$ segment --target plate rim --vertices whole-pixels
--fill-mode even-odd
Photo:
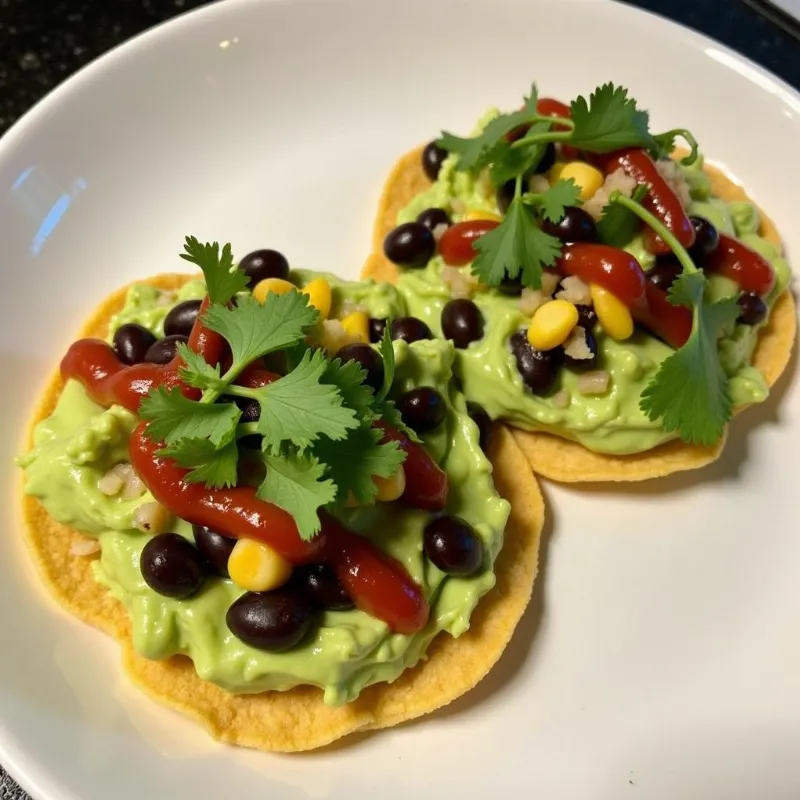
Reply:
[[[158,23],[123,41],[93,59],[49,91],[20,116],[0,138],[0,166],[18,142],[75,92],[113,67],[136,57],[138,52],[165,37],[176,36],[180,30],[189,31],[194,27],[199,27],[216,17],[222,18],[239,13],[242,8],[317,1],[313,0],[214,0],[207,4]],[[640,19],[649,18],[649,24],[658,25],[692,45],[713,45],[726,55],[725,67],[736,72],[743,79],[758,84],[760,88],[790,103],[800,114],[800,89],[752,59],[713,37],[652,10],[632,5],[624,0],[532,0],[536,3],[551,5],[568,3],[605,6],[608,14],[621,14]],[[59,785],[60,779],[19,744],[4,719],[0,717],[0,766],[34,800],[80,800],[71,790]],[[403,0],[383,0],[399,5]],[[734,63],[745,69],[735,70]],[[330,3],[340,0],[326,0]]]

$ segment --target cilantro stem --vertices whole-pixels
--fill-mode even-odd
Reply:
[[[666,138],[668,137],[673,139],[678,136],[684,139],[690,147],[690,153],[679,161],[683,166],[690,166],[697,161],[699,145],[695,138],[689,130],[677,128],[678,129],[672,129],[656,138]]]
[[[516,149],[534,144],[546,144],[552,142],[568,141],[572,135],[573,130],[559,131],[554,131],[550,130],[545,132],[537,133],[530,136],[524,137],[511,144],[511,149]]]
[[[617,190],[610,194],[609,202],[618,204],[626,208],[637,216],[658,234],[671,249],[683,268],[684,273],[690,274],[700,271],[686,250],[677,239],[661,221],[636,201],[624,195]]]
[[[246,387],[234,385],[229,385],[226,391],[227,394],[253,399],[258,399],[258,390]]]
[[[199,402],[205,404],[212,404],[218,400],[223,394],[241,394],[241,393],[234,390],[241,389],[248,391],[245,387],[236,387],[231,384],[247,366],[246,362],[239,364],[233,364],[229,370],[219,379],[226,384],[224,388],[215,388],[207,389],[203,394]],[[251,396],[243,394],[242,396]]]
[[[258,428],[258,422],[249,422],[247,423],[240,423],[236,428],[236,437],[240,438],[259,433]]]

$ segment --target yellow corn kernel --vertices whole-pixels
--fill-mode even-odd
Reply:
[[[587,163],[575,161],[565,164],[563,168],[560,172],[560,179],[565,180],[572,178],[576,184],[580,187],[580,199],[585,202],[591,198],[603,185],[605,180],[604,176],[598,169]]]
[[[387,478],[383,478],[375,475],[371,477],[377,488],[377,500],[383,502],[391,502],[400,498],[404,492],[406,487],[406,481],[404,467],[401,465],[394,474]]]
[[[228,568],[231,579],[237,586],[248,591],[260,592],[275,589],[285,584],[292,573],[292,564],[263,542],[243,538],[237,541],[228,560]]]
[[[562,299],[555,299],[542,304],[534,313],[528,331],[527,337],[530,344],[538,350],[543,351],[551,350],[560,345],[567,339],[579,320],[577,308],[571,303]]]
[[[499,223],[502,222],[502,217],[494,213],[476,209],[470,209],[462,216],[462,221],[470,221],[483,220],[494,221]]]
[[[341,322],[344,329],[350,338],[355,339],[366,344],[369,340],[369,317],[364,311],[355,311],[342,318]]]
[[[547,173],[547,177],[550,183],[553,184],[557,182],[560,178],[563,170],[568,164],[565,162],[555,162],[550,168]]]
[[[614,340],[621,341],[628,339],[633,333],[634,323],[631,313],[624,303],[609,291],[595,284],[591,284],[590,288],[593,305],[600,324],[605,332]]]
[[[280,295],[284,294],[296,288],[293,284],[286,280],[278,278],[266,278],[259,282],[253,289],[253,296],[259,303],[264,304],[269,293]]]
[[[308,295],[310,305],[317,309],[323,319],[327,319],[330,313],[332,302],[332,292],[330,284],[323,278],[318,278],[309,282],[301,291]]]

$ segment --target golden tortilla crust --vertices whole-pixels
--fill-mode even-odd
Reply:
[[[133,650],[128,613],[93,577],[90,563],[99,556],[75,556],[71,552],[72,543],[86,541],[80,533],[53,520],[35,497],[23,496],[24,535],[42,580],[56,600],[71,613],[120,641],[123,667],[129,678],[151,697],[199,722],[215,738],[228,743],[272,751],[292,752],[322,747],[350,733],[396,725],[436,710],[473,688],[500,658],[529,601],[538,566],[538,549],[544,521],[544,504],[540,489],[511,433],[499,424],[493,432],[489,455],[494,467],[494,479],[499,492],[513,507],[505,533],[505,542],[496,563],[497,586],[482,600],[473,615],[469,631],[457,639],[441,633],[430,645],[427,660],[404,673],[392,684],[378,684],[366,689],[354,703],[335,708],[324,705],[320,689],[307,686],[287,691],[235,696],[198,677],[189,658],[180,656],[158,661],[144,659]],[[105,337],[111,317],[123,306],[127,289],[121,289],[100,306],[80,333],[84,337]],[[26,439],[31,447],[33,427],[53,412],[63,385],[58,374],[50,382],[34,416]],[[163,289],[176,289],[192,275],[161,275],[146,282]]]
[[[725,439],[710,447],[686,444],[678,440],[669,442],[643,453],[619,456],[596,453],[575,442],[551,434],[513,429],[513,435],[533,470],[541,476],[561,482],[636,481],[666,476],[672,473],[703,467],[715,461],[722,452]],[[362,277],[395,283],[399,273],[397,267],[384,256],[382,247],[385,236],[395,227],[398,213],[418,194],[429,187],[430,183],[421,166],[421,147],[402,156],[392,170],[383,188],[373,229],[373,250],[362,270]],[[763,373],[769,386],[773,386],[788,365],[796,335],[797,317],[794,297],[789,288],[777,299],[768,324],[761,331],[752,364]],[[705,169],[711,180],[714,193],[725,200],[749,200],[745,190],[716,168],[707,165]],[[761,211],[760,235],[781,247],[780,237],[772,220]],[[679,157],[685,153],[676,150],[675,156]]]

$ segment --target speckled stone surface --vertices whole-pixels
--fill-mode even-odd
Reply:
[[[116,45],[152,26],[185,12],[207,4],[207,0],[0,0],[0,135],[4,132],[38,100],[78,69]],[[667,16],[723,42],[764,66],[794,86],[800,87],[800,42],[787,32],[761,16],[739,0],[636,0],[632,4]],[[0,800],[29,800],[28,796],[0,768]]]

